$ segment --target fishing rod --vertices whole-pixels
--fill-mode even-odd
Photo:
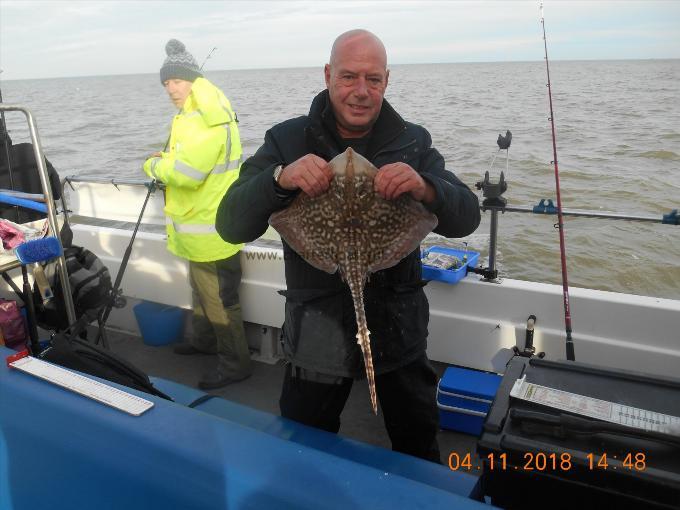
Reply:
[[[108,348],[108,344],[104,332],[104,328],[113,307],[119,307],[124,306],[125,302],[122,296],[122,291],[120,287],[125,270],[130,258],[134,242],[147,205],[151,195],[159,186],[156,179],[152,179],[147,185],[148,191],[145,197],[140,213],[124,255],[106,306],[101,313],[98,320],[99,327],[96,339],[94,343],[97,344],[101,338],[104,347]],[[213,47],[204,60],[199,69],[200,72],[217,47]],[[169,145],[171,134],[170,132],[167,139],[162,152],[166,151]],[[179,108],[178,113],[179,114],[183,108]]]
[[[208,54],[201,65],[199,69],[200,70],[202,70],[208,59],[210,59],[212,54],[217,48],[215,47],[213,47]]]
[[[543,9],[543,1],[540,4],[540,12],[543,35],[547,78],[547,83],[550,112],[549,118],[551,125],[553,153],[553,160],[555,177],[557,208],[558,221],[557,226],[559,234],[564,308],[566,339],[566,352],[567,360],[574,361],[575,357],[574,347],[572,337],[572,330],[567,270],[566,259],[566,251],[562,210],[558,164],[553,106],[547,47],[547,42]]]

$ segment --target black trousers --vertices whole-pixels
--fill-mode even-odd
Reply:
[[[384,417],[384,423],[392,444],[392,450],[440,463],[440,453],[436,437],[439,429],[436,395],[437,376],[424,352],[423,355],[408,365],[393,371],[376,376],[376,391]],[[302,379],[294,371],[290,363],[286,368],[280,402],[281,416],[333,433],[338,433],[340,426],[340,415],[348,399],[353,382],[352,378],[339,378],[336,385]]]

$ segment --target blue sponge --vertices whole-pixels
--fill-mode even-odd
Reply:
[[[62,247],[56,237],[46,237],[39,239],[31,240],[21,244],[15,248],[15,253],[17,258],[22,265],[45,261],[58,257],[62,254]]]

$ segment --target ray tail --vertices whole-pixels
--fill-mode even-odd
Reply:
[[[367,324],[364,307],[363,294],[363,281],[360,279],[350,278],[348,282],[353,299],[357,323],[357,342],[362,350],[373,412],[377,415],[377,398],[374,371],[370,342],[370,333],[368,329]]]

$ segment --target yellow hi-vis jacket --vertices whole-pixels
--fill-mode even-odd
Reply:
[[[166,184],[166,202],[165,209],[169,251],[180,257],[193,261],[202,262],[214,261],[230,257],[242,249],[243,244],[232,245],[222,240],[214,227],[216,212],[222,198],[229,187],[238,177],[242,156],[242,150],[236,117],[228,100],[220,90],[204,78],[197,78],[180,113],[173,118],[168,152],[161,153],[161,157],[151,157],[143,165],[144,173]]]

